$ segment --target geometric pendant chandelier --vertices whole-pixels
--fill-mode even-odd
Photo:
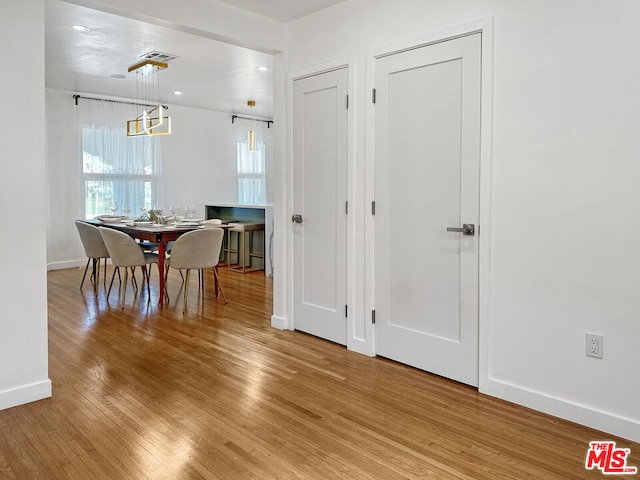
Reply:
[[[253,129],[253,121],[251,121],[250,130],[249,128],[248,135],[248,150],[251,151],[256,151],[256,133]],[[247,103],[247,104],[252,111],[254,106],[255,108],[255,101],[251,100],[250,99]]]
[[[142,136],[165,135],[171,133],[171,118],[163,112],[166,107],[159,103],[159,79],[158,72],[167,68],[167,63],[147,59],[128,68],[128,72],[135,72],[137,76],[137,99],[142,108],[141,112],[135,119],[127,121],[127,136]]]

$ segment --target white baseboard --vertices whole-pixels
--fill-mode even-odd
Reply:
[[[628,418],[556,397],[507,382],[490,378],[487,383],[487,389],[482,389],[481,393],[493,396],[551,415],[583,425],[623,438],[636,442],[640,442],[640,421]],[[607,438],[594,438],[590,440],[607,440]]]
[[[0,410],[9,408],[47,398],[52,397],[52,385],[50,380],[48,379],[43,381],[22,386],[2,391],[0,391]]]
[[[292,328],[287,319],[288,318],[272,315],[271,318],[271,326],[278,329],[283,330],[292,330]]]
[[[51,271],[64,269],[77,268],[85,268],[87,261],[86,259],[84,260],[67,261],[61,262],[53,262],[47,264],[47,271]]]

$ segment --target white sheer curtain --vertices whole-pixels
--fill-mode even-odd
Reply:
[[[235,119],[236,137],[237,184],[238,204],[259,205],[267,203],[267,143],[269,135],[266,131],[266,123],[259,121],[253,121],[241,119]],[[249,151],[248,140],[248,132],[251,128],[256,132],[256,151]]]
[[[122,213],[126,206],[131,208],[130,216],[138,216],[142,207],[150,208],[157,204],[161,163],[160,143],[157,137],[126,137],[126,121],[137,116],[136,106],[119,103],[84,99],[79,99],[77,109],[79,148],[83,181],[85,218],[90,218],[107,213]]]

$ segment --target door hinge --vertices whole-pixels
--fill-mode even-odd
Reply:
[[[345,214],[348,214],[349,212],[349,205],[348,201],[345,201]]]
[[[376,323],[376,311],[374,310],[372,310],[371,317],[371,323],[374,324]]]
[[[346,95],[346,109],[349,109],[349,95]]]
[[[375,104],[376,102],[376,90],[374,87],[372,90],[372,103]]]
[[[345,315],[343,316],[348,317],[348,305],[345,305]]]
[[[375,215],[376,208],[375,203],[375,201],[372,201],[371,204],[371,214],[374,215]]]

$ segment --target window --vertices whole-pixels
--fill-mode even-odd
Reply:
[[[101,126],[85,126],[82,130],[82,154],[85,203],[85,218],[92,218],[100,214],[113,213],[121,213],[128,207],[132,216],[137,216],[142,207],[152,207],[156,201],[158,184],[158,156],[156,139],[152,137],[127,137],[124,128]]]
[[[253,204],[258,205],[265,204],[267,200],[266,183],[267,183],[266,168],[266,146],[264,142],[258,141],[256,151],[249,151],[246,139],[243,141],[238,141],[236,145],[237,151],[237,171],[238,193],[238,203],[243,204]]]

